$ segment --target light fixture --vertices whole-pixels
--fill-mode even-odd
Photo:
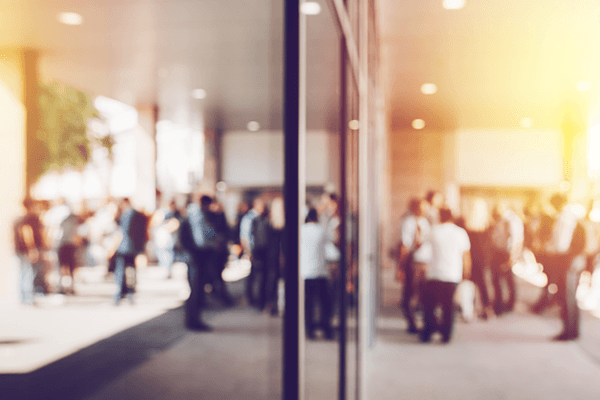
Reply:
[[[421,92],[424,94],[428,95],[433,94],[437,92],[437,87],[435,84],[431,83],[426,83],[421,86]]]
[[[194,89],[192,92],[192,97],[196,99],[202,99],[206,98],[207,93],[206,92],[204,89]]]
[[[247,129],[250,131],[255,132],[259,130],[260,130],[260,124],[256,121],[249,121],[247,125]]]
[[[451,10],[462,9],[465,5],[465,0],[443,0],[443,7],[446,9]]]
[[[422,119],[414,119],[411,124],[413,128],[419,130],[424,128],[425,126],[425,121]]]
[[[83,22],[83,18],[80,14],[72,12],[60,12],[57,17],[58,21],[64,24],[69,25],[81,25]]]
[[[592,89],[592,83],[589,81],[581,80],[583,81],[579,81],[576,86],[578,90],[582,92],[589,91]]]
[[[532,118],[526,117],[524,118],[522,118],[520,122],[521,127],[527,129],[532,127],[533,126],[533,122]]]
[[[300,10],[303,14],[308,15],[316,15],[320,14],[321,10],[321,6],[318,2],[310,1],[306,1],[308,2],[303,2],[300,7]]]
[[[354,130],[358,130],[360,126],[360,124],[358,120],[350,120],[348,124],[349,129]]]
[[[221,181],[217,183],[216,186],[217,191],[223,192],[224,191],[227,189],[227,184],[223,181]]]

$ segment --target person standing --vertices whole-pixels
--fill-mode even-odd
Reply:
[[[58,246],[59,276],[59,293],[68,294],[75,294],[74,287],[74,272],[77,267],[78,262],[77,252],[79,247],[82,242],[82,238],[79,234],[80,218],[72,212],[69,207],[69,213],[65,219],[61,222],[60,227],[62,232]],[[65,281],[70,281],[66,285]]]
[[[440,224],[433,227],[431,232],[430,239],[432,250],[432,258],[426,276],[427,280],[423,287],[422,300],[424,311],[424,328],[420,335],[420,341],[429,342],[433,333],[438,329],[442,335],[442,340],[445,344],[450,341],[454,322],[454,305],[453,300],[457,285],[461,282],[463,278],[468,279],[470,275],[471,262],[470,251],[470,242],[466,231],[453,223],[451,210],[443,207],[440,211]],[[442,322],[438,325],[435,315],[435,309],[438,305],[442,308]]]
[[[520,256],[523,250],[524,232],[524,226],[522,220],[513,210],[496,208],[493,215],[494,224],[491,231],[491,267],[495,296],[493,308],[496,315],[500,315],[513,310],[516,298],[516,290],[514,278],[512,271],[512,265]],[[502,282],[505,282],[507,289],[507,300],[504,299],[503,286]]]
[[[426,193],[425,200],[428,204],[426,217],[432,226],[439,223],[439,211],[444,204],[444,199],[443,195],[439,192],[435,190],[431,190]]]
[[[205,292],[204,287],[207,282],[208,271],[214,261],[216,246],[216,236],[214,228],[210,225],[208,214],[212,199],[207,196],[202,196],[199,203],[190,203],[187,209],[187,218],[180,227],[180,239],[183,247],[188,250],[191,255],[191,262],[188,266],[188,279],[190,286],[190,294],[185,305],[185,325],[188,329],[198,331],[212,331],[211,327],[203,322],[200,315],[205,302]]]
[[[271,316],[277,316],[279,313],[279,283],[282,276],[282,261],[284,258],[284,238],[285,218],[283,197],[277,196],[271,203],[269,215],[269,249],[268,276],[266,292],[266,305],[270,310]]]
[[[328,237],[326,226],[319,224],[317,211],[312,207],[308,212],[305,222],[301,229],[300,275],[304,281],[305,293],[305,322],[306,334],[309,339],[314,339],[317,323],[315,320],[315,310],[318,302],[320,319],[319,324],[324,333],[325,337],[329,340],[333,339],[333,331],[331,325],[331,305],[328,293],[328,270],[325,258],[325,246],[329,238]]]
[[[251,270],[246,282],[246,293],[248,302],[262,310],[265,305],[265,289],[266,265],[268,261],[268,222],[264,215],[265,211],[265,205],[262,199],[258,198],[253,201],[253,207],[242,219],[240,226],[240,240],[245,253],[251,255]],[[255,293],[255,281],[259,278],[258,299]]]
[[[585,228],[578,222],[579,218],[573,208],[569,205],[565,195],[557,193],[551,197],[550,202],[558,213],[553,226],[551,237],[548,243],[547,251],[557,272],[556,278],[557,282],[557,295],[561,309],[561,317],[563,324],[563,331],[552,339],[561,341],[576,340],[579,336],[579,323],[580,317],[576,297],[576,292],[581,272],[585,269],[585,258],[583,254],[585,249]]]
[[[15,252],[20,261],[19,278],[19,298],[22,304],[33,305],[35,292],[34,283],[37,274],[41,267],[43,246],[42,225],[38,214],[36,208],[35,202],[30,198],[26,198],[23,202],[23,206],[26,214],[14,223],[14,236]]]
[[[397,275],[397,280],[403,280],[403,291],[400,306],[403,311],[408,324],[408,333],[418,333],[418,329],[415,322],[415,299],[419,302],[420,289],[422,285],[425,269],[431,258],[431,247],[427,240],[430,233],[430,224],[425,216],[427,212],[427,204],[425,200],[413,198],[409,204],[409,213],[403,217],[401,225],[401,237],[399,263]]]
[[[121,203],[122,211],[119,218],[119,224],[122,236],[121,242],[115,253],[115,279],[117,286],[117,290],[114,297],[114,304],[119,305],[120,301],[126,296],[129,300],[131,304],[134,300],[135,284],[135,260],[136,256],[143,252],[145,247],[147,236],[147,228],[146,217],[141,213],[133,208],[129,198],[124,198]],[[132,267],[127,274],[126,267]]]
[[[172,278],[172,266],[174,262],[175,254],[175,238],[179,225],[179,220],[174,216],[178,208],[174,199],[166,203],[153,214],[150,223],[150,230],[153,231],[155,250],[159,265],[167,271],[167,279]]]
[[[229,228],[222,204],[215,199],[211,199],[208,212],[209,224],[215,230],[215,247],[213,257],[214,262],[210,265],[211,271],[209,282],[213,286],[213,291],[224,305],[229,306],[233,305],[234,301],[228,293],[227,286],[222,276],[223,271],[228,261],[229,253],[228,246]]]

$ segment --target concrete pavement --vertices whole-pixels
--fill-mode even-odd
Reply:
[[[267,315],[245,306],[226,309],[215,304],[206,314],[206,319],[216,329],[209,333],[196,333],[183,330],[181,302],[183,277],[179,276],[174,282],[164,281],[157,270],[150,267],[146,276],[146,289],[140,290],[137,305],[103,308],[99,305],[74,304],[37,310],[50,313],[43,323],[48,328],[61,313],[70,313],[95,332],[102,326],[111,325],[117,333],[111,335],[107,327],[100,341],[89,335],[87,346],[82,341],[61,359],[27,373],[0,374],[0,398],[13,399],[224,399],[278,399],[281,392],[281,318]],[[541,316],[529,314],[526,305],[532,302],[539,289],[520,281],[517,311],[491,321],[458,322],[452,342],[446,345],[438,343],[420,344],[415,336],[405,333],[405,323],[396,307],[391,304],[382,310],[378,323],[378,344],[364,356],[367,364],[367,391],[369,399],[599,399],[600,392],[600,320],[584,312],[581,339],[575,342],[559,343],[548,340],[561,330],[557,308],[551,309]],[[318,340],[306,344],[306,393],[308,399],[332,399],[337,397],[337,343]],[[0,351],[26,345],[17,342],[28,337],[31,347],[36,341],[26,325],[27,318],[38,318],[39,314],[24,314],[19,316],[22,331],[14,331],[13,336],[0,335]],[[49,335],[44,347],[55,347],[56,335]],[[354,368],[355,353],[349,348],[349,371]],[[239,295],[243,292],[239,284],[231,287]],[[109,302],[111,292],[107,290],[102,298]],[[167,303],[175,307],[165,313]],[[396,293],[387,291],[387,296],[394,297]],[[6,365],[6,359],[0,359],[0,365]]]

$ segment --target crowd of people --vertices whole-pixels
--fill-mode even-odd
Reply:
[[[285,252],[283,200],[280,195],[258,196],[249,203],[240,203],[236,224],[232,226],[225,215],[223,206],[215,197],[197,194],[168,198],[158,193],[156,211],[148,215],[135,209],[128,198],[106,201],[92,212],[83,204],[75,211],[63,199],[50,203],[28,199],[24,201],[24,215],[14,223],[15,252],[19,259],[19,297],[23,304],[34,304],[38,293],[76,295],[75,270],[82,265],[105,265],[115,284],[113,303],[118,306],[123,299],[135,303],[136,267],[151,252],[169,280],[172,276],[172,265],[178,261],[187,264],[190,294],[185,304],[185,326],[191,330],[204,331],[212,329],[202,320],[207,285],[215,299],[228,307],[240,302],[277,316],[280,310],[279,286],[284,276]],[[579,310],[575,296],[581,272],[587,268],[592,273],[600,249],[599,226],[559,193],[548,199],[554,210],[536,209],[518,210],[499,202],[493,209],[486,229],[472,229],[445,206],[443,197],[439,192],[431,191],[423,198],[413,198],[401,222],[396,279],[402,282],[401,308],[407,321],[409,333],[418,334],[422,342],[429,342],[436,331],[441,333],[443,343],[451,340],[453,327],[457,286],[463,285],[461,305],[463,316],[469,320],[476,307],[478,317],[486,320],[514,311],[517,295],[513,266],[522,261],[526,251],[534,255],[547,277],[547,284],[538,300],[530,309],[537,314],[555,302],[560,304],[563,330],[555,340],[573,340],[579,336]],[[335,194],[327,193],[306,206],[301,234],[299,267],[304,286],[306,337],[313,339],[320,329],[325,339],[336,338],[332,320],[338,306],[341,291],[347,292],[349,284],[339,280],[340,242],[338,200]],[[232,255],[249,260],[250,270],[245,283],[245,299],[233,299],[222,275]],[[471,282],[478,290],[478,308],[463,282]]]
[[[396,279],[402,282],[402,296],[400,306],[407,321],[409,334],[419,334],[420,341],[429,342],[434,332],[440,331],[443,343],[451,340],[455,309],[455,293],[459,284],[473,283],[478,290],[480,302],[478,317],[488,319],[513,311],[517,297],[513,265],[522,262],[525,253],[533,254],[547,276],[547,282],[538,301],[530,308],[533,313],[540,313],[553,302],[559,302],[564,330],[552,339],[561,341],[578,339],[579,333],[579,310],[576,298],[576,293],[582,271],[593,272],[600,249],[599,224],[588,217],[593,207],[581,214],[581,206],[568,203],[566,194],[556,193],[548,200],[553,209],[527,208],[523,213],[500,202],[494,207],[486,229],[468,229],[463,218],[454,216],[444,204],[442,194],[431,190],[424,198],[413,198],[409,203],[409,209],[401,220]],[[464,289],[460,305],[466,318],[474,308],[475,293]],[[417,310],[422,310],[422,323],[420,327],[417,315]],[[437,315],[435,310],[438,306],[442,310]],[[491,284],[486,276],[491,276]]]
[[[135,303],[136,272],[140,259],[152,252],[159,267],[165,269],[167,279],[171,279],[173,264],[178,261],[187,264],[190,294],[185,304],[185,326],[191,330],[204,331],[212,329],[202,320],[202,310],[206,304],[206,289],[209,285],[211,294],[226,307],[238,303],[230,294],[222,275],[232,254],[250,261],[250,271],[245,283],[245,298],[239,301],[278,316],[279,285],[283,275],[285,249],[284,232],[285,223],[283,198],[278,195],[256,197],[251,203],[240,203],[236,225],[230,226],[221,203],[214,197],[197,194],[168,198],[157,192],[157,210],[149,215],[135,209],[129,199],[109,200],[92,212],[82,205],[77,213],[62,199],[52,203],[28,199],[24,201],[24,215],[14,223],[15,251],[20,261],[19,278],[19,294],[22,304],[34,304],[36,296],[55,293],[76,295],[75,272],[79,266],[106,265],[108,278],[111,274],[115,284],[113,303],[118,306],[125,298],[131,303]],[[340,221],[337,211],[337,197],[333,194],[325,194],[317,203],[316,209],[309,206],[305,209],[306,223],[301,230],[303,238],[300,267],[306,290],[306,324],[308,337],[315,337],[315,330],[321,327],[326,338],[334,338],[331,322],[337,292],[334,281],[340,256],[338,228]]]

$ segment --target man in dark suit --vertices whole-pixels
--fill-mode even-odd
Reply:
[[[122,211],[118,221],[120,226],[123,237],[115,255],[115,279],[117,286],[117,291],[114,298],[115,305],[119,304],[122,298],[127,296],[130,302],[133,304],[135,288],[135,260],[136,256],[143,252],[145,247],[147,236],[146,217],[132,207],[129,198],[123,198],[121,205]],[[126,275],[126,269],[127,265],[133,267],[130,274]]]

